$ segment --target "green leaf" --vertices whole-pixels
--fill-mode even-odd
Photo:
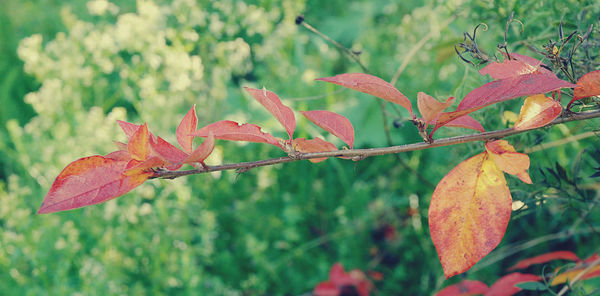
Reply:
[[[539,291],[543,291],[547,290],[547,286],[540,282],[535,282],[531,281],[533,282],[524,282],[516,284],[515,286],[524,290]]]

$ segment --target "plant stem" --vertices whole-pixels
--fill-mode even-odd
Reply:
[[[204,168],[184,171],[156,171],[153,178],[173,179],[182,176],[228,170],[239,170],[246,171],[253,168],[309,159],[336,157],[347,157],[358,160],[373,156],[402,153],[406,152],[459,144],[478,141],[483,141],[494,140],[530,131],[536,129],[526,130],[503,129],[495,131],[438,139],[431,143],[424,142],[395,146],[377,148],[359,149],[354,149],[322,152],[306,153],[301,153],[297,155],[256,161],[227,164],[215,166],[208,166]],[[574,121],[586,120],[600,117],[600,109],[595,111],[576,113],[563,117],[558,118],[546,126],[537,128],[543,128],[554,125]]]

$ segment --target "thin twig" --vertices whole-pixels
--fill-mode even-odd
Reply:
[[[153,178],[160,178],[171,179],[183,176],[218,171],[243,169],[248,170],[253,168],[309,159],[336,157],[348,157],[352,158],[356,157],[360,159],[373,156],[402,153],[406,152],[459,144],[478,141],[483,141],[503,138],[509,136],[533,130],[534,129],[523,131],[511,129],[504,129],[495,131],[445,138],[436,140],[432,143],[423,142],[396,146],[364,149],[354,149],[322,152],[306,153],[300,153],[291,157],[289,156],[256,161],[220,165],[216,166],[208,166],[205,168],[182,171],[156,171]],[[565,117],[560,117],[549,124],[544,127],[546,127],[567,122],[585,120],[600,117],[600,110],[596,110],[589,112],[575,113]]]
[[[546,143],[542,143],[532,147],[526,147],[522,152],[527,154],[536,152],[547,149],[556,147],[567,144],[572,142],[576,142],[583,139],[594,136],[600,136],[600,131],[589,131],[587,132],[571,136],[565,138],[550,142]]]

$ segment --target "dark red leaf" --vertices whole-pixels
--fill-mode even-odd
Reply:
[[[249,93],[260,103],[273,115],[276,117],[279,122],[283,125],[286,130],[288,134],[290,139],[292,139],[294,131],[296,127],[296,123],[294,114],[291,108],[283,105],[279,97],[274,93],[270,91],[263,89],[256,89],[245,87],[243,88]]]
[[[198,137],[208,137],[210,132],[212,132],[215,139],[219,139],[235,141],[244,141],[271,144],[283,149],[283,147],[278,139],[267,133],[262,132],[260,127],[256,125],[248,123],[241,125],[233,121],[224,120],[213,123],[198,130],[191,135]]]
[[[318,78],[317,80],[324,81],[336,84],[362,92],[369,94],[374,96],[402,106],[408,110],[413,117],[413,115],[411,103],[406,96],[405,96],[392,85],[378,77],[362,73],[349,73],[345,74],[342,74],[331,77]]]
[[[314,288],[313,293],[316,296],[339,296],[341,291],[338,288],[335,284],[327,281],[326,282],[322,282],[320,283]]]
[[[522,290],[522,289],[515,286],[516,284],[524,282],[539,281],[542,279],[538,276],[533,274],[523,274],[518,272],[506,275],[502,277],[493,284],[485,295],[486,296],[508,296],[513,295],[517,293]]]
[[[570,109],[571,104],[575,101],[583,98],[600,95],[600,70],[596,70],[598,71],[593,71],[586,74],[581,77],[577,82],[577,86],[574,90],[573,99],[568,103],[567,109]]]
[[[301,112],[305,117],[318,126],[322,128],[336,136],[346,143],[352,150],[354,139],[354,129],[350,121],[345,117],[339,114],[332,112],[324,110],[317,110],[313,111],[303,111]]]
[[[579,261],[577,255],[570,251],[557,251],[553,252],[547,253],[541,255],[519,261],[518,263],[508,269],[509,270],[520,269],[524,269],[532,265],[539,264],[547,263],[547,262],[560,259],[574,261]]]
[[[194,104],[184,117],[178,127],[176,131],[177,140],[183,149],[187,154],[192,153],[193,148],[192,146],[194,137],[191,134],[196,131],[197,127],[197,118],[195,110],[195,106]]]
[[[127,162],[99,156],[91,156],[79,159],[67,165],[55,180],[37,213],[41,214],[67,210],[104,202],[122,195],[143,183],[146,180],[154,173],[150,172],[139,172],[139,174],[129,175],[125,175],[124,172]]]
[[[446,287],[434,295],[437,296],[465,296],[483,294],[487,292],[489,288],[484,282],[468,280],[464,280],[459,283],[452,285]]]

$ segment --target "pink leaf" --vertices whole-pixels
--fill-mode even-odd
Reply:
[[[485,130],[481,124],[476,120],[470,116],[468,115],[464,115],[460,117],[459,117],[448,122],[445,126],[450,127],[459,127],[463,128],[472,129],[480,132],[484,132]]]
[[[515,286],[516,284],[524,282],[536,281],[540,281],[541,279],[539,276],[531,274],[512,273],[502,277],[493,284],[485,295],[486,296],[508,296],[513,295],[517,293],[522,290],[522,289]]]
[[[354,129],[350,121],[345,117],[339,114],[332,112],[324,110],[317,110],[313,111],[303,111],[301,112],[305,117],[318,126],[324,129],[339,138],[347,144],[352,150],[354,139]]]
[[[468,280],[464,280],[459,283],[452,285],[446,287],[434,295],[437,296],[465,296],[483,294],[487,292],[489,288],[484,282]]]
[[[165,140],[158,136],[155,141],[151,141],[150,143],[154,153],[159,156],[166,160],[172,164],[179,164],[183,162],[188,156],[187,154]]]
[[[524,62],[517,60],[504,60],[502,63],[492,62],[480,70],[479,72],[482,76],[488,74],[494,79],[504,79],[526,74],[538,72],[539,67],[535,67]]]
[[[278,139],[267,133],[262,132],[260,127],[256,125],[248,123],[241,125],[233,121],[224,120],[213,123],[198,130],[191,135],[198,137],[208,137],[210,132],[212,132],[215,139],[219,139],[235,141],[244,141],[271,144],[283,149],[283,146],[279,143]]]
[[[446,100],[446,102],[440,102],[431,96],[428,95],[423,92],[418,92],[417,97],[418,108],[420,113],[424,120],[424,122],[428,123],[435,119],[442,111],[451,105],[455,101],[454,97],[451,97]]]
[[[288,134],[290,139],[292,139],[294,131],[296,127],[296,123],[294,114],[291,108],[283,105],[279,97],[274,93],[270,91],[250,88],[244,86],[244,89],[256,99],[260,103],[273,115],[276,117],[279,122],[283,125],[286,130]]]
[[[156,156],[153,156],[141,162],[133,160],[131,160],[136,162],[132,165],[133,164],[128,164],[124,173],[126,175],[133,175],[143,173],[143,171],[147,171],[152,168],[163,167],[170,164],[160,157]]]
[[[112,152],[104,156],[106,158],[112,159],[118,161],[129,161],[131,158],[128,151],[124,150],[119,150]]]
[[[131,138],[141,125],[138,125],[131,123],[119,120],[117,120],[118,125],[119,125],[126,135],[129,141],[130,137]]]
[[[331,77],[318,78],[318,80],[324,81],[336,84],[362,92],[369,94],[404,107],[410,112],[411,116],[413,116],[412,107],[410,102],[406,96],[405,96],[393,86],[380,78],[370,75],[362,73],[349,73],[347,74],[342,74]]]
[[[570,251],[554,251],[556,252],[551,252],[540,255],[530,258],[519,261],[518,263],[508,269],[509,270],[520,269],[524,269],[532,265],[539,264],[547,263],[547,262],[560,259],[574,261],[579,261],[577,255]]]
[[[543,66],[546,66],[539,60],[535,58],[528,56],[516,53],[510,53],[510,57],[512,60],[516,60],[521,61],[527,64],[540,69],[542,71],[552,72],[549,70],[544,68]]]
[[[532,129],[544,126],[556,119],[562,112],[562,108],[559,102],[549,97],[547,97],[543,94],[537,94],[526,98],[522,107],[518,118],[514,125],[514,130],[523,130]]]
[[[473,110],[499,102],[523,96],[546,93],[552,91],[558,90],[562,88],[571,88],[577,86],[566,81],[559,79],[553,75],[547,75],[536,73],[531,73],[509,78],[496,80],[486,84],[472,91],[462,100],[457,108],[457,111]]]
[[[337,286],[333,283],[326,281],[327,282],[322,282],[320,283],[314,288],[313,293],[316,296],[339,296],[341,292]]]
[[[215,144],[213,132],[209,132],[209,134],[205,141],[192,152],[190,156],[186,159],[185,159],[184,163],[203,162],[212,152]]]
[[[55,180],[37,213],[41,214],[67,210],[104,202],[122,195],[143,183],[147,179],[154,173],[150,172],[142,172],[132,175],[125,175],[124,172],[127,162],[104,157],[98,155],[79,159],[67,165]]]
[[[331,143],[324,140],[320,138],[317,138],[309,140],[302,138],[297,138],[292,141],[292,145],[294,149],[299,152],[305,153],[318,152],[333,151],[337,150],[337,147]],[[328,158],[315,158],[308,160],[314,163],[320,162],[325,160]]]
[[[567,109],[570,109],[571,104],[575,101],[583,98],[600,95],[600,70],[596,70],[598,71],[593,71],[586,74],[581,77],[577,82],[577,86],[574,90],[573,99],[568,103]]]
[[[177,139],[179,143],[183,149],[188,154],[192,152],[193,148],[192,146],[194,137],[190,135],[197,130],[197,118],[195,110],[195,106],[194,104],[184,117],[178,127],[176,133]]]

